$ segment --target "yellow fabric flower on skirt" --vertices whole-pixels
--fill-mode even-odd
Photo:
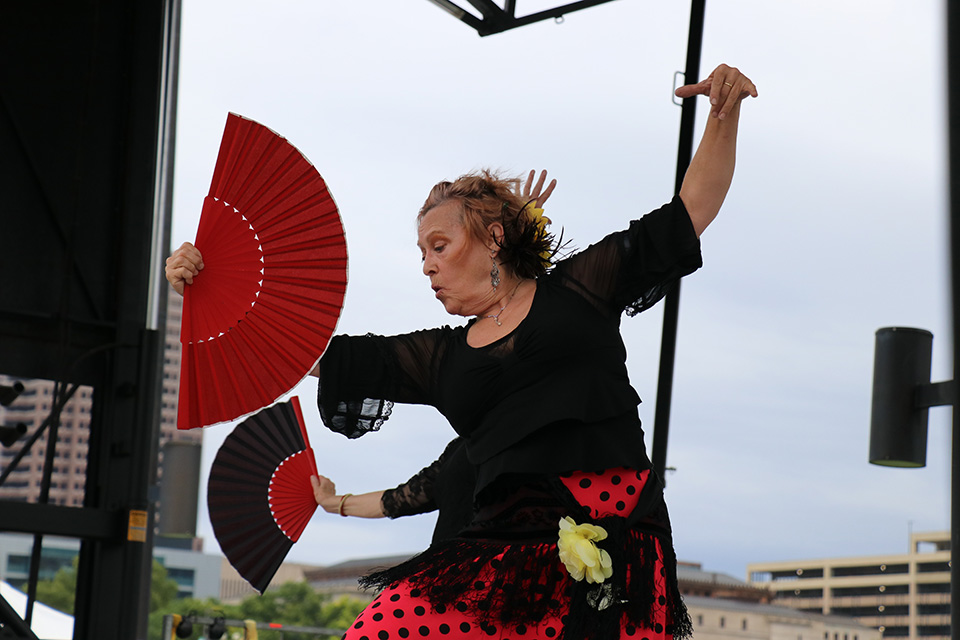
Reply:
[[[579,525],[569,516],[558,521],[560,526],[558,545],[560,559],[572,577],[579,582],[586,579],[588,583],[601,583],[612,575],[612,561],[608,552],[597,547],[596,543],[607,538],[607,533],[602,527],[588,524]]]

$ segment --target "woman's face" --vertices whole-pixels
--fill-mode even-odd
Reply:
[[[469,233],[461,220],[462,212],[458,201],[448,200],[429,210],[421,219],[418,231],[418,246],[421,251],[424,274],[428,276],[437,299],[442,303],[448,313],[464,316],[478,315],[486,311],[496,298],[496,291],[492,288],[490,274],[492,266],[490,250],[496,248],[491,238],[490,248]]]

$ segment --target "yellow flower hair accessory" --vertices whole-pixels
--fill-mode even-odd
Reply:
[[[537,227],[537,237],[542,238],[546,236],[546,226],[552,222],[548,217],[544,215],[544,209],[540,208],[536,206],[536,200],[531,200],[525,204],[521,211],[526,214],[529,218]],[[554,255],[548,248],[539,254],[541,259],[544,263],[545,268],[551,266],[550,258]]]
[[[578,581],[585,580],[589,583],[602,583],[613,574],[612,561],[608,552],[597,547],[596,543],[608,537],[606,530],[599,526],[588,524],[579,525],[569,516],[559,520],[559,538],[558,542],[559,556],[571,576]]]

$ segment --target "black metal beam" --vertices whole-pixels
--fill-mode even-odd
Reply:
[[[22,619],[8,602],[0,595],[0,639],[5,640],[37,640],[36,635],[32,631],[29,625]]]
[[[490,0],[469,0],[467,1],[481,13],[481,19],[463,9],[449,0],[429,0],[469,26],[477,31],[480,36],[492,35],[552,18],[560,18],[567,14],[606,3],[613,0],[582,0],[565,4],[549,9],[519,17],[515,17],[516,5],[516,0],[506,0],[503,9]]]
[[[0,235],[0,251],[11,265],[0,306],[0,373],[93,386],[84,508],[0,501],[0,529],[80,539],[74,639],[107,640],[146,637],[152,555],[150,486],[155,482],[163,343],[150,308],[149,283],[163,280],[154,239],[169,237],[169,197],[163,206],[162,193],[169,194],[169,158],[162,147],[173,139],[163,133],[174,112],[175,33],[179,26],[179,0],[78,0],[48,12],[42,5],[0,4],[0,84],[3,101],[0,123],[0,182],[11,212]]]
[[[952,336],[953,342],[954,381],[956,379],[956,363],[960,362],[960,0],[948,0],[946,8],[947,16],[947,52],[948,133],[949,147],[948,155],[951,249]],[[956,555],[960,545],[960,491],[957,484],[960,480],[960,415],[955,405],[952,414],[951,509],[951,638],[960,637],[960,567]]]
[[[457,19],[463,22],[468,26],[480,32],[482,26],[482,21],[477,17],[461,8],[448,0],[428,0],[450,14]]]
[[[122,532],[122,513],[100,509],[7,501],[0,501],[0,529],[6,532],[31,533],[68,537],[107,540],[119,537]]]
[[[666,459],[675,362],[680,289],[680,281],[665,298],[658,383],[655,411],[651,461],[657,474],[665,483]],[[691,4],[688,44],[684,76],[684,83],[694,83],[699,81],[705,10],[705,0],[694,0]],[[675,183],[675,193],[679,193],[684,176],[692,158],[696,109],[696,96],[683,99]]]

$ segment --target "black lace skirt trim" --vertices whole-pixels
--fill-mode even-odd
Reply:
[[[439,543],[402,564],[361,578],[361,587],[382,589],[404,580],[422,593],[432,605],[451,607],[464,602],[479,622],[513,626],[543,619],[549,615],[567,616],[560,640],[598,640],[619,637],[622,615],[633,625],[656,629],[657,614],[666,609],[667,631],[677,639],[692,636],[692,625],[679,591],[676,578],[676,559],[669,539],[632,529],[622,517],[600,518],[596,523],[607,529],[610,543],[601,545],[610,553],[614,567],[627,567],[626,571],[615,571],[610,579],[599,585],[571,579],[560,561],[556,543],[533,544],[492,542],[459,538]],[[664,582],[663,595],[658,597],[654,585]]]

